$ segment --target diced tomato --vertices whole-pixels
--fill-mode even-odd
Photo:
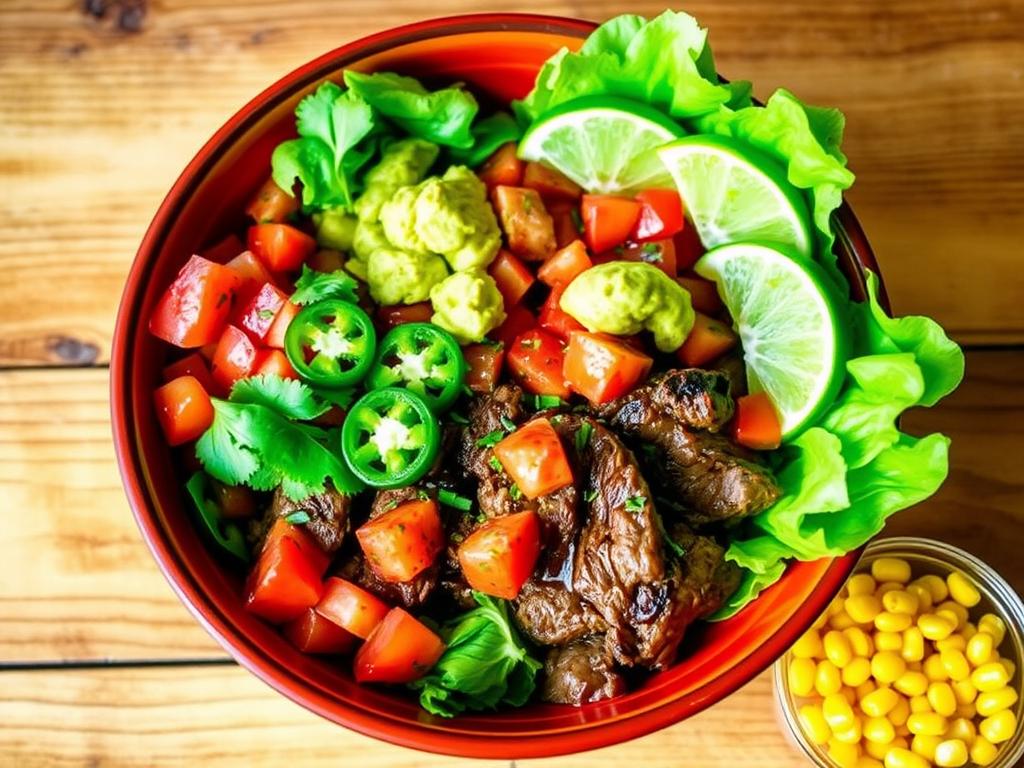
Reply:
[[[499,344],[475,344],[464,347],[462,351],[468,366],[465,383],[472,391],[483,394],[493,391],[500,377],[505,355],[504,345]]]
[[[653,241],[641,244],[632,242],[613,251],[622,260],[648,263],[659,268],[674,280],[677,273],[677,262],[675,245],[672,239],[665,240]]]
[[[223,265],[216,264],[198,255],[193,255],[161,297],[149,321],[149,329],[155,336],[177,346],[186,348],[199,347],[216,340],[222,332],[231,311],[235,295],[242,282],[241,278],[232,270]]]
[[[377,318],[381,326],[388,330],[401,324],[415,322],[429,322],[433,314],[433,309],[430,302],[422,302],[414,304],[382,306],[377,309]]]
[[[611,195],[582,195],[581,212],[586,242],[592,252],[602,253],[622,244],[628,239],[640,215],[641,204],[635,200]]]
[[[156,389],[154,393],[154,401],[159,422],[169,446],[176,446],[196,439],[203,434],[213,421],[214,411],[209,395],[194,376],[185,375],[177,378]]]
[[[575,201],[579,199],[582,193],[582,188],[559,171],[537,162],[528,162],[525,167],[521,186],[536,190],[544,200],[560,200]]]
[[[503,298],[506,311],[519,302],[536,280],[532,272],[524,265],[522,261],[509,251],[502,249],[489,267],[488,272],[494,280]]]
[[[265,352],[257,348],[248,335],[235,326],[229,325],[223,332],[212,361],[211,372],[214,383],[224,391],[229,391],[235,382],[253,374],[262,363]]]
[[[495,187],[492,194],[493,202],[506,237],[509,249],[526,260],[541,261],[553,254],[556,249],[553,221],[538,193],[531,189],[503,185]]]
[[[775,407],[766,393],[760,392],[737,398],[736,409],[732,424],[733,438],[740,444],[755,450],[771,450],[779,447],[781,440],[781,426]]]
[[[212,362],[214,356],[218,345],[219,337],[218,339],[208,344],[201,346],[198,353],[207,361]]]
[[[244,251],[245,246],[237,235],[232,233],[222,239],[202,252],[202,257],[219,264],[225,264],[239,254]]]
[[[359,639],[312,609],[307,607],[299,617],[288,622],[282,629],[284,636],[298,649],[306,653],[314,654],[337,655],[348,653],[355,648]]]
[[[274,521],[269,530],[262,545],[262,550],[272,546],[278,539],[289,538],[297,545],[306,560],[317,574],[318,578],[322,578],[330,564],[330,558],[320,547],[303,526],[291,524],[281,517],[277,517]]]
[[[642,206],[639,218],[633,230],[632,239],[641,242],[671,238],[683,229],[684,219],[682,203],[679,195],[675,190],[665,189],[648,189],[637,194],[636,199]]]
[[[540,552],[540,528],[536,512],[528,511],[507,515],[492,519],[473,532],[458,548],[458,558],[462,572],[471,588],[482,593],[505,599],[513,599],[517,597],[522,586],[532,573]]]
[[[260,285],[267,283],[276,283],[275,277],[265,265],[250,250],[243,250],[224,265],[232,269],[241,276],[244,281],[252,283],[258,291]]]
[[[263,342],[268,334],[282,307],[288,300],[287,296],[280,290],[270,283],[265,283],[245,305],[241,306],[235,315],[235,323],[248,333],[257,342]]]
[[[248,247],[271,271],[284,272],[298,269],[317,249],[316,241],[310,236],[287,224],[270,223],[253,225],[248,231]]]
[[[523,178],[524,164],[517,156],[517,145],[512,141],[501,146],[477,171],[477,175],[490,189],[500,185],[509,186],[519,186]]]
[[[647,375],[653,362],[651,358],[620,340],[600,334],[584,332],[571,333],[565,357],[564,375],[571,388],[595,404],[606,403],[628,393]]]
[[[194,352],[163,368],[163,377],[165,382],[184,376],[193,376],[207,393],[215,394],[215,387],[206,361],[199,352]]]
[[[322,583],[315,568],[293,537],[283,536],[268,540],[246,582],[245,595],[245,607],[251,612],[272,623],[283,623],[299,617],[304,611],[318,603],[322,590]]]
[[[575,239],[568,245],[562,248],[542,264],[538,270],[537,277],[548,286],[567,285],[578,275],[593,265],[585,246],[581,240]]]
[[[329,249],[320,249],[310,257],[306,263],[312,269],[321,272],[329,273],[338,271],[343,269],[344,265],[344,260],[340,251]]]
[[[289,325],[299,311],[299,307],[290,301],[286,301],[282,306],[264,340],[265,346],[277,349],[283,349],[285,341],[285,334]]]
[[[445,644],[437,635],[403,609],[397,607],[392,609],[363,645],[357,652],[354,662],[354,678],[358,683],[371,682],[400,684],[410,682],[420,677],[430,670],[444,652]]]
[[[253,491],[244,486],[237,486],[225,484],[211,478],[210,485],[218,507],[225,518],[236,519],[241,519],[253,517],[257,510],[257,503]]]
[[[256,195],[247,207],[245,212],[258,224],[270,222],[275,223],[283,222],[299,209],[299,200],[281,188],[270,178],[261,186]]]
[[[693,327],[683,344],[676,352],[678,359],[689,367],[700,367],[720,356],[734,347],[738,341],[736,334],[725,324],[700,312],[695,312],[695,319]]]
[[[284,352],[279,349],[273,349],[265,354],[262,361],[256,371],[257,375],[272,375],[287,379],[300,379],[299,375],[294,369]]]
[[[508,366],[516,380],[529,392],[540,395],[552,395],[568,399],[570,392],[563,375],[563,365],[565,354],[561,340],[547,331],[534,329],[517,337],[508,348],[507,355]]]
[[[677,269],[681,271],[691,269],[693,266],[706,251],[701,242],[695,228],[690,221],[686,221],[681,231],[675,235],[673,239],[676,247],[677,259]]]
[[[694,309],[709,315],[715,315],[723,309],[723,305],[717,291],[716,283],[691,274],[676,277],[677,282],[688,291],[691,297],[691,302]]]
[[[506,350],[510,347],[515,338],[529,330],[537,327],[537,317],[528,309],[520,303],[510,308],[506,308],[506,320],[496,329],[489,334],[491,338],[503,344]]]
[[[393,582],[407,582],[431,565],[439,552],[444,548],[444,532],[437,504],[434,500],[412,500],[404,503],[392,510],[369,520],[356,530],[356,536],[361,548],[374,572],[383,580]]]
[[[579,208],[577,204],[555,202],[547,207],[553,220],[556,244],[557,249],[564,248],[581,237],[582,233],[578,224],[582,222],[579,216]]]
[[[585,327],[574,318],[560,308],[560,299],[565,287],[560,284],[552,288],[540,311],[539,320],[540,327],[566,342],[573,331],[586,331]]]
[[[493,450],[502,466],[527,499],[535,499],[573,483],[572,471],[561,440],[547,418],[536,418],[525,424],[496,444]]]
[[[322,598],[315,608],[318,613],[356,637],[366,639],[384,618],[390,609],[388,605],[378,597],[349,581],[334,576],[326,580]]]

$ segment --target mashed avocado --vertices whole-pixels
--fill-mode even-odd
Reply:
[[[689,293],[661,270],[647,263],[619,261],[598,265],[583,272],[567,286],[560,300],[560,308],[590,330],[620,335],[631,335],[644,330],[652,331],[658,350],[670,352],[680,347],[692,328],[695,317]]]
[[[486,186],[465,166],[451,166],[442,177],[430,177],[415,187],[406,187],[399,190],[380,209],[380,219],[387,239],[395,246],[416,253],[437,253],[444,257],[454,271],[485,268],[494,259],[500,246],[501,236],[493,210],[487,200]]]
[[[449,331],[461,343],[480,342],[485,335],[503,322],[505,317],[502,297],[493,279],[481,270],[455,272],[430,290],[430,297],[434,310],[431,322]]]
[[[399,304],[409,304],[424,301],[429,298],[431,288],[445,279],[449,272],[443,259],[433,254],[416,254],[394,248],[382,248],[375,251],[368,264],[367,279],[371,296],[378,304],[385,306]]]
[[[359,220],[378,220],[381,207],[399,188],[417,184],[424,178],[429,168],[436,161],[439,151],[438,145],[416,138],[410,138],[394,142],[383,149],[380,161],[365,174],[363,194],[353,203]]]
[[[332,208],[313,215],[313,221],[316,228],[316,238],[319,245],[329,249],[348,252],[352,249],[357,220],[354,216],[346,213],[343,208]]]
[[[378,221],[361,221],[356,226],[353,238],[351,258],[345,263],[345,268],[359,279],[366,281],[369,261],[372,254],[378,250],[392,248],[390,244],[384,235],[383,230]]]

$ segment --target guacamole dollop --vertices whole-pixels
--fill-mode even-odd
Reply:
[[[620,261],[597,265],[583,272],[568,285],[560,300],[560,308],[573,317],[589,330],[621,335],[631,335],[646,329],[653,334],[657,348],[664,352],[671,352],[680,347],[693,327],[695,317],[689,293],[657,267],[641,262]]]
[[[481,269],[455,272],[433,287],[429,294],[434,310],[431,322],[447,330],[462,344],[478,342],[504,321],[505,315],[502,297],[493,278]]]
[[[392,248],[382,248],[375,251],[368,263],[367,280],[371,297],[380,305],[410,304],[427,300],[430,296],[430,289],[448,276],[448,270],[444,260],[434,254],[419,254]]]
[[[380,161],[366,173],[364,180],[364,191],[354,204],[357,217],[361,220],[378,220],[382,206],[399,188],[418,184],[424,177],[437,158],[440,148],[435,144],[418,138],[408,138],[390,144],[383,149]]]

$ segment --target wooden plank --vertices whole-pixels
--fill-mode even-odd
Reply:
[[[459,759],[423,753],[375,741],[322,720],[277,694],[238,666],[163,667],[0,672],[0,753],[8,764],[22,766],[102,765],[111,767],[196,765],[237,766],[336,766],[341,762],[367,768],[426,768],[437,766],[472,768],[511,766],[538,768],[596,768],[642,764],[655,768],[675,768],[684,753],[688,768],[753,765],[763,768],[788,768],[802,764],[783,738],[774,717],[770,682],[766,673],[721,704],[685,722],[629,743],[578,755],[541,760],[497,761]]]
[[[0,8],[0,208],[6,223],[0,235],[0,265],[9,279],[0,282],[0,306],[18,309],[0,314],[0,365],[86,365],[107,361],[113,318],[126,269],[163,194],[202,142],[236,109],[265,86],[314,55],[359,36],[428,15],[421,3],[316,0],[300,3],[183,1],[148,5],[148,14],[124,20],[123,27],[141,23],[141,33],[124,32],[115,8],[100,22],[83,14],[84,3],[18,0]],[[935,315],[962,340],[1024,341],[1024,313],[1018,311],[1024,276],[1016,266],[1017,234],[1024,226],[1024,82],[1015,63],[1024,59],[1024,6],[1002,0],[840,2],[823,15],[813,0],[715,2],[698,0],[688,8],[710,27],[721,70],[732,77],[756,76],[759,96],[783,83],[810,102],[840,105],[848,115],[847,151],[860,180],[850,196],[878,253],[899,311]],[[582,3],[551,0],[517,5],[516,10],[606,18],[624,7],[611,0]],[[444,6],[445,14],[499,7],[474,0],[457,0]],[[632,3],[629,9],[652,15],[663,3]]]
[[[22,661],[209,657],[222,655],[170,592],[138,534],[121,491],[109,438],[105,372],[98,370],[45,370],[0,372],[0,494],[9,523],[0,530],[0,661]],[[917,411],[906,418],[906,429],[916,433],[941,430],[953,437],[951,478],[935,498],[894,518],[887,532],[934,536],[968,548],[996,567],[1020,590],[1024,592],[1024,563],[1014,554],[1024,549],[1024,487],[1016,458],[1024,430],[1024,352],[1010,350],[969,353],[967,379],[959,391],[934,409]]]

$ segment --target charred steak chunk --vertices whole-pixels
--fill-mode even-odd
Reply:
[[[616,669],[607,651],[604,638],[599,635],[594,635],[563,647],[553,648],[548,654],[545,665],[545,676],[542,687],[542,699],[549,702],[579,706],[583,704],[611,698],[625,692],[626,683],[623,677]]]
[[[546,582],[533,578],[525,584],[516,600],[515,619],[524,634],[538,644],[561,646],[597,632],[605,632],[607,625],[601,615],[568,586],[555,582]]]
[[[256,535],[259,541],[263,539],[277,517],[286,517],[304,511],[310,520],[302,525],[327,554],[335,554],[341,547],[349,528],[349,519],[353,497],[341,494],[328,485],[324,493],[312,495],[301,501],[294,501],[288,498],[279,487],[275,492],[272,501],[264,517],[258,524]]]

